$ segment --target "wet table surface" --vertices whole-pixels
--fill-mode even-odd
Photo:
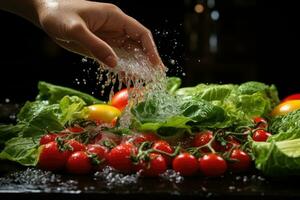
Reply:
[[[176,176],[172,178],[161,177],[153,178],[142,178],[135,175],[127,176],[109,171],[102,173],[79,176],[70,175],[63,173],[54,173],[32,168],[23,167],[14,163],[0,160],[0,200],[7,199],[23,198],[29,195],[38,199],[44,198],[63,199],[67,199],[70,197],[73,199],[127,199],[176,199],[242,199],[300,199],[299,177],[272,178],[268,178],[262,175],[257,171],[252,171],[246,174],[227,174],[223,177],[207,178],[200,176],[183,178]],[[2,119],[7,119],[5,123],[11,121],[7,118],[12,114],[11,110],[17,111],[17,106],[0,106],[1,117],[1,123],[5,122]]]
[[[77,176],[60,173],[54,173],[32,168],[27,168],[5,161],[0,161],[0,197],[3,195],[10,197],[22,196],[32,194],[37,196],[52,195],[55,199],[64,198],[68,196],[77,197],[87,196],[90,198],[94,197],[96,199],[102,196],[112,199],[122,198],[129,199],[150,199],[162,197],[165,199],[185,199],[189,198],[206,199],[222,199],[225,197],[232,199],[263,199],[267,198],[272,199],[300,199],[300,192],[297,177],[274,179],[267,178],[261,175],[256,171],[245,174],[227,174],[223,177],[211,178],[206,178],[201,176],[169,179],[164,177],[148,178],[137,177],[133,175],[125,177],[114,172],[93,174],[82,176]]]

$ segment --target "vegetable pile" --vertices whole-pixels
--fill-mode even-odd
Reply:
[[[0,158],[16,162],[25,166],[35,166],[46,170],[63,171],[74,174],[86,174],[101,170],[108,165],[123,173],[132,173],[139,172],[144,176],[157,176],[170,168],[184,176],[191,176],[199,174],[206,176],[220,176],[227,172],[241,173],[249,170],[254,166],[265,174],[271,176],[300,175],[300,95],[291,95],[280,102],[277,92],[276,87],[257,82],[247,82],[240,85],[228,84],[200,84],[194,87],[180,88],[181,80],[175,77],[170,77],[166,86],[166,93],[149,94],[144,100],[125,109],[131,89],[124,89],[116,93],[108,104],[87,94],[71,89],[42,82],[38,85],[39,93],[35,101],[26,103],[17,115],[17,124],[0,125]],[[122,127],[119,120],[125,112],[130,112],[130,127]]]

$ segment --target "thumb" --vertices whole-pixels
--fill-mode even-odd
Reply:
[[[110,67],[115,67],[117,63],[117,57],[114,51],[111,47],[111,46],[91,32],[87,27],[82,25],[78,25],[78,27],[74,28],[71,29],[72,38],[78,42],[89,51],[90,51],[93,56],[97,59]]]

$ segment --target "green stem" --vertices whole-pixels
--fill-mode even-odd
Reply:
[[[174,149],[176,150],[171,154],[157,149],[150,149],[149,153],[154,152],[160,153],[161,154],[166,155],[170,157],[174,157],[179,154],[179,152],[181,148],[182,147],[178,146]]]

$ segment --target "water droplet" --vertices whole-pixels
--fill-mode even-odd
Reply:
[[[169,63],[170,61],[170,64],[174,65],[175,64],[175,60],[174,59],[170,59]]]
[[[14,120],[16,119],[16,115],[15,114],[11,114],[10,116],[9,114],[9,119]]]
[[[80,60],[84,63],[88,61],[86,57],[85,57]]]
[[[236,187],[234,186],[229,186],[228,190],[229,189],[231,191],[236,189]]]

